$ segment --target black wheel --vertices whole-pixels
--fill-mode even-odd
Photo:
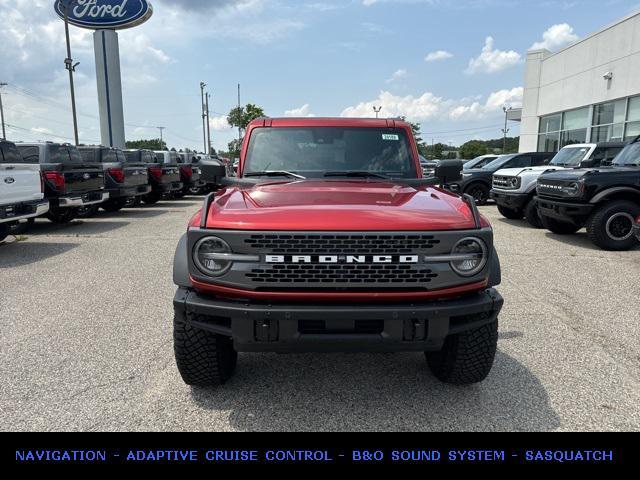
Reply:
[[[543,227],[540,215],[537,206],[537,202],[533,197],[528,203],[525,208],[524,213],[526,220],[533,228],[539,229]]]
[[[154,191],[143,197],[142,196],[142,200],[145,204],[149,205],[152,205],[158,203],[162,197],[162,195],[158,192]]]
[[[498,321],[481,327],[448,337],[441,351],[437,352],[426,352],[427,362],[433,374],[440,380],[446,383],[457,385],[466,385],[481,382],[487,377],[493,365],[497,348],[498,336]]]
[[[472,196],[476,201],[477,205],[486,205],[489,198],[490,193],[490,189],[485,185],[481,183],[474,183],[465,189],[464,193]]]
[[[231,377],[235,369],[237,361],[237,353],[233,347],[233,342],[231,338],[198,329],[188,325],[185,321],[182,313],[176,312],[174,319],[174,350],[178,369],[185,383],[194,386],[206,387],[223,385]]]
[[[112,200],[109,200],[99,206],[104,210],[109,213],[114,213],[118,212],[124,208],[126,204],[127,199],[116,199]]]
[[[570,223],[559,221],[555,219],[540,215],[540,218],[542,226],[553,233],[560,235],[570,235],[574,234],[582,228]]]
[[[633,233],[633,226],[634,220],[640,213],[640,205],[633,202],[622,200],[608,202],[597,209],[590,217],[587,222],[587,232],[592,242],[597,246],[605,250],[614,251],[626,251],[636,246],[638,242]]]
[[[518,220],[523,218],[524,214],[521,210],[515,210],[502,206],[498,205],[498,209],[499,211],[505,218],[514,220]]]
[[[46,218],[53,223],[58,224],[67,224],[74,220],[77,216],[77,210],[71,208],[63,209],[53,208],[46,214]]]
[[[10,233],[10,227],[6,224],[0,224],[0,242],[4,241],[6,238]]]
[[[77,211],[77,217],[80,218],[89,218],[93,217],[99,212],[100,206],[98,205],[91,205],[91,206],[80,208]]]

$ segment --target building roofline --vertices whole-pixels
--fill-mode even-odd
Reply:
[[[534,53],[549,52],[550,54],[546,59],[557,55],[562,53],[590,39],[607,31],[640,15],[640,10],[636,10],[622,18],[586,36],[567,46],[556,52],[551,52],[546,49],[538,49],[528,50],[526,54]]]

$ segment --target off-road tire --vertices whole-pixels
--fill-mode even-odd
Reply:
[[[556,234],[561,235],[572,235],[578,232],[582,227],[569,223],[556,220],[552,218],[547,217],[543,215],[540,215],[541,223],[544,228]]]
[[[502,216],[508,219],[514,220],[518,220],[523,219],[524,215],[523,211],[519,210],[514,210],[504,206],[498,205],[498,210]]]
[[[471,184],[465,189],[464,193],[472,196],[476,200],[476,204],[480,206],[486,205],[490,196],[490,191],[489,187],[482,183],[477,182]]]
[[[541,229],[543,226],[540,214],[539,214],[537,206],[537,202],[533,197],[527,204],[524,210],[524,215],[526,220],[530,226],[537,229]]]
[[[427,362],[433,374],[443,382],[455,385],[467,385],[482,382],[488,375],[493,365],[497,349],[498,335],[498,321],[481,327],[454,335],[448,337],[441,351],[437,352],[426,352]]]
[[[70,208],[65,209],[52,209],[46,214],[46,218],[52,222],[52,223],[61,225],[70,223],[72,221],[77,217],[77,210]]]
[[[611,251],[625,251],[633,248],[639,243],[633,233],[633,221],[640,213],[640,205],[633,202],[621,200],[606,203],[593,212],[587,221],[587,232],[591,241],[601,249]],[[616,229],[615,225],[609,225],[610,220],[615,221],[616,218],[623,222],[623,230],[616,235],[620,240],[611,237],[608,233],[608,229]],[[627,222],[629,230],[627,235],[622,237],[627,231]]]
[[[237,353],[233,347],[233,342],[231,338],[216,334],[192,327],[185,322],[182,313],[176,312],[174,319],[174,348],[177,367],[185,383],[192,386],[207,387],[223,385],[232,375],[235,369],[237,361]]]
[[[126,199],[116,199],[112,200],[102,203],[100,207],[105,211],[109,213],[116,213],[123,209],[126,205]]]
[[[0,242],[4,241],[9,235],[11,230],[11,228],[6,224],[0,224]]]
[[[98,205],[90,205],[92,206],[81,208],[80,207],[77,211],[77,218],[91,218],[95,216],[99,212],[100,206]]]
[[[156,192],[152,192],[147,195],[143,197],[142,196],[142,201],[147,205],[153,205],[157,203],[161,200],[162,196],[160,193]]]

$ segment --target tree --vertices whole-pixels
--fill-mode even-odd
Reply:
[[[244,107],[237,107],[231,110],[227,118],[228,123],[232,126],[245,130],[250,122],[258,118],[265,116],[264,109],[253,104],[248,104]]]
[[[159,139],[141,140],[129,141],[125,144],[127,149],[135,149],[158,150],[166,150],[167,146],[166,142],[162,141],[158,138]]]
[[[461,158],[466,159],[472,159],[482,155],[486,155],[488,152],[488,148],[486,142],[475,140],[467,142],[460,147],[460,152]]]

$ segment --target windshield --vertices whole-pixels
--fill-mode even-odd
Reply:
[[[555,166],[568,167],[574,167],[579,166],[582,161],[584,161],[586,156],[590,152],[591,147],[574,147],[570,148],[565,148],[561,149],[557,155],[553,159],[549,164]]]
[[[492,156],[481,156],[474,159],[466,163],[463,167],[464,169],[481,168],[493,161],[498,157]]]
[[[510,160],[516,156],[514,155],[504,155],[506,156],[501,156],[490,162],[481,168],[485,170],[496,170],[500,168],[504,165]]]
[[[615,166],[640,166],[640,143],[636,143],[626,146],[616,157],[612,164]]]
[[[361,173],[364,177],[368,173],[393,178],[417,178],[416,165],[406,133],[403,129],[376,128],[327,127],[296,127],[294,128],[260,128],[253,131],[248,148],[244,171],[244,175],[258,174],[262,172],[286,172],[303,176],[307,178],[339,177],[343,173]]]

